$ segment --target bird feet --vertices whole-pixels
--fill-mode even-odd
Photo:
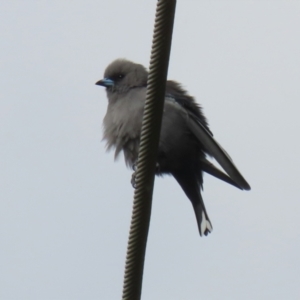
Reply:
[[[137,160],[133,163],[132,167],[133,171],[134,171],[131,178],[131,184],[134,189],[136,189],[136,177],[138,162]]]
[[[134,171],[131,178],[131,184],[134,189],[136,189],[136,171]]]
[[[137,160],[132,166],[132,168],[134,171],[131,178],[131,184],[134,189],[136,189],[136,182],[137,166]],[[158,174],[160,173],[160,167],[159,163],[156,163],[155,173]]]

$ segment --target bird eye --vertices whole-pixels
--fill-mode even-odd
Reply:
[[[119,81],[125,77],[125,75],[121,73],[117,74],[116,74],[112,76],[111,75],[111,79],[117,82],[118,81]]]

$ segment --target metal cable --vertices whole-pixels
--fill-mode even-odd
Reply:
[[[158,0],[156,14],[151,55],[146,97],[141,135],[140,145],[136,175],[136,187],[134,195],[134,199],[132,217],[127,251],[122,300],[140,300],[141,294],[144,262],[151,211],[155,169],[160,130],[163,111],[166,81],[170,54],[172,35],[176,4],[176,0]]]

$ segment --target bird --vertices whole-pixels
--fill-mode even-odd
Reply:
[[[192,204],[196,218],[200,236],[207,235],[212,232],[213,228],[205,207],[201,192],[203,188],[203,172],[207,173],[242,190],[250,190],[250,186],[236,167],[230,157],[214,138],[202,108],[177,81],[167,80],[166,85],[163,114],[156,165],[156,176],[172,175],[178,183]],[[106,114],[103,120],[103,138],[106,142],[106,150],[115,149],[115,160],[123,150],[126,165],[134,169],[137,163],[143,115],[147,86],[148,71],[144,66],[126,59],[121,58],[115,60],[108,65],[104,73],[104,78],[96,82],[96,85],[105,87],[108,100],[108,104]],[[216,167],[207,158],[212,156],[221,166],[225,172]]]

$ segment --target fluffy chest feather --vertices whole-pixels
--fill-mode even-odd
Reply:
[[[103,139],[105,139],[107,143],[107,149],[115,148],[115,159],[123,149],[124,152],[125,160],[130,167],[137,159],[140,135],[144,106],[145,90],[137,89],[139,90],[133,90],[127,93],[125,97],[120,96],[114,101],[110,101],[103,121],[104,129],[104,135]]]

